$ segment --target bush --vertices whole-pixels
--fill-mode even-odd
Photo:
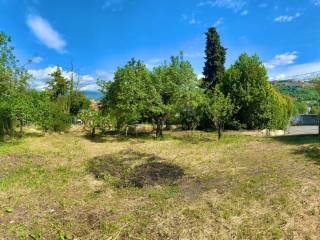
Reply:
[[[269,92],[270,100],[268,103],[268,108],[270,108],[265,110],[269,112],[270,112],[270,117],[268,121],[267,128],[270,129],[286,129],[289,123],[290,117],[292,116],[293,110],[293,102],[291,98],[286,96],[282,95],[271,86]]]
[[[14,130],[14,123],[12,118],[11,117],[10,111],[9,109],[2,106],[0,106],[0,139],[1,139],[6,135],[12,135]]]
[[[90,132],[91,136],[94,137],[97,129],[101,130],[103,133],[106,129],[110,129],[112,127],[112,123],[111,119],[107,114],[106,116],[102,115],[102,112],[98,110],[88,109],[90,110],[83,110],[80,114],[79,116],[82,121],[83,121],[84,125],[84,129]]]
[[[63,132],[68,130],[71,126],[71,116],[60,108],[62,107],[52,102],[43,102],[39,110],[38,119],[38,124],[45,132],[49,131],[58,132]]]
[[[236,109],[238,110],[231,120],[231,122],[235,123],[239,126],[249,129],[262,129],[266,128],[273,129],[282,129],[286,127],[292,112],[292,100],[289,98],[282,95],[276,90],[271,85],[268,81],[267,72],[264,66],[258,57],[255,55],[251,57],[246,54],[242,54],[239,58],[226,72],[222,85],[222,90],[225,95],[229,95]]]

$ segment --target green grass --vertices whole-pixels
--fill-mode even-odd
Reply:
[[[319,138],[315,136],[283,137],[269,138],[244,136],[236,133],[227,133],[219,143],[214,133],[196,132],[166,132],[164,139],[156,140],[151,136],[141,136],[129,138],[118,136],[101,136],[94,139],[87,138],[81,131],[75,129],[68,134],[38,135],[27,135],[22,139],[0,144],[0,239],[195,239],[320,239],[318,226],[320,219],[319,199],[320,195]]]

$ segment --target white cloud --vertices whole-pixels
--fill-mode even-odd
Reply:
[[[193,18],[191,19],[190,19],[188,23],[192,25],[192,24],[196,24],[196,20]]]
[[[153,58],[155,59],[150,59],[145,62],[146,67],[150,70],[151,70],[155,67],[159,66],[163,61],[164,63],[164,59],[158,58]]]
[[[43,90],[46,86],[47,88],[47,82],[50,78],[49,74],[53,73],[56,69],[58,67],[54,66],[50,66],[42,69],[31,69],[27,71],[34,77],[31,81],[31,87],[32,87],[38,90]],[[88,87],[89,85],[91,89],[93,89],[93,85],[96,85],[96,78],[93,76],[88,74],[86,75],[80,75],[76,73],[71,71],[67,71],[60,68],[62,72],[63,77],[68,78],[66,79],[71,79],[72,75],[75,82],[79,80],[80,84],[80,89],[87,88],[85,87],[90,88]]]
[[[198,80],[200,80],[204,78],[204,75],[202,74],[198,74],[197,76]]]
[[[298,12],[299,13],[295,13],[297,14],[291,16],[289,15],[285,15],[279,16],[274,19],[275,22],[284,23],[290,22],[296,19],[297,18],[299,18],[302,14]]]
[[[201,21],[195,18],[194,14],[190,17],[185,14],[183,14],[181,18],[182,20],[182,21],[186,22],[191,25],[194,25],[201,24]]]
[[[206,1],[203,1],[198,4],[198,7],[208,6],[215,7],[222,7],[226,8],[231,9],[236,12],[238,12],[243,9],[243,7],[247,5],[247,2],[244,0],[210,0]]]
[[[57,51],[60,53],[64,52],[64,49],[66,45],[66,43],[64,40],[56,30],[52,27],[48,21],[43,18],[39,16],[33,15],[29,15],[27,18],[27,24],[33,33],[38,39],[39,41],[49,48]]]
[[[273,69],[278,66],[289,65],[289,64],[293,64],[295,60],[296,60],[298,56],[296,51],[292,51],[294,52],[289,52],[277,55],[271,61],[264,63],[265,67],[268,69]]]
[[[249,11],[248,13],[248,10],[245,10],[240,13],[241,16],[245,16],[248,15]]]
[[[260,8],[267,8],[268,6],[268,4],[266,3],[262,3],[257,6]]]
[[[110,71],[101,70],[97,70],[96,73],[97,78],[102,80],[106,80],[108,81],[113,79],[114,77],[114,72]]]
[[[97,84],[88,84],[90,85],[81,86],[80,89],[82,91],[97,91],[99,90],[99,86],[98,88]]]
[[[113,12],[118,12],[123,10],[123,0],[107,0],[103,3],[102,8],[103,9],[109,9]]]
[[[309,73],[320,72],[320,61],[316,61],[314,62],[300,64],[288,66],[275,72],[268,74],[270,75],[270,79],[278,80],[287,79],[295,76],[302,75],[306,75]]]
[[[184,53],[184,57],[191,58],[195,58],[204,57],[204,52],[203,52],[197,51],[199,52]]]
[[[42,62],[43,60],[43,58],[39,56],[34,56],[36,57],[33,57],[31,61],[33,62],[31,63],[37,63],[35,64]]]
[[[320,0],[312,0],[312,3],[316,6],[320,6]]]
[[[217,27],[223,24],[223,18],[219,18],[215,21],[214,26],[215,27]]]

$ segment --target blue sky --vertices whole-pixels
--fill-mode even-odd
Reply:
[[[111,79],[116,68],[123,65],[132,57],[142,60],[151,68],[183,50],[186,58],[191,62],[198,75],[202,73],[205,38],[204,33],[209,26],[216,26],[221,36],[222,44],[228,49],[226,66],[231,65],[240,53],[258,54],[267,67],[270,78],[283,78],[288,76],[320,70],[320,0],[184,0],[80,0],[0,0],[0,30],[5,32],[12,37],[16,50],[16,54],[22,63],[33,57],[33,63],[27,67],[34,76],[33,86],[40,88],[44,86],[47,75],[57,64],[62,67],[66,75],[70,74],[70,66],[72,59],[76,71],[82,82],[82,90],[91,90],[96,89],[95,81],[97,77],[104,79]]]

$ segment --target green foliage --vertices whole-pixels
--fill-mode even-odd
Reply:
[[[235,108],[229,96],[226,97],[219,89],[217,86],[214,91],[213,95],[211,98],[211,102],[209,107],[208,110],[213,121],[218,134],[218,138],[220,139],[221,138],[225,123],[229,120],[235,111]]]
[[[268,122],[267,120],[266,128],[271,129],[286,129],[289,123],[289,118],[293,115],[294,107],[292,99],[290,97],[281,95],[280,93],[271,86],[269,84],[269,87],[267,99],[266,111],[269,115]]]
[[[246,54],[241,54],[238,60],[227,70],[221,87],[223,92],[229,95],[233,103],[238,110],[233,117],[233,121],[238,123],[239,126],[249,129],[280,128],[285,128],[290,116],[292,110],[291,101],[280,94],[269,84],[266,70],[259,58],[255,55],[251,57]]]
[[[70,100],[71,98],[70,109],[70,114],[73,116],[77,116],[80,111],[84,109],[88,109],[90,104],[90,102],[83,93],[79,92],[80,91],[76,91],[72,93],[71,92]]]
[[[61,132],[67,131],[71,125],[71,118],[68,112],[65,111],[64,106],[61,106],[60,101],[64,103],[66,101],[63,98],[59,101],[55,102],[51,101],[49,96],[44,92],[39,92],[33,91],[33,104],[36,108],[36,112],[34,115],[34,121],[43,131],[48,132],[48,131]]]
[[[310,114],[316,114],[320,115],[320,106],[312,106],[311,111],[310,109]]]
[[[203,78],[204,83],[204,87],[207,89],[214,89],[215,86],[222,81],[224,74],[225,69],[224,69],[226,50],[221,44],[220,42],[220,38],[218,33],[214,27],[211,27],[206,34],[206,44],[205,55],[206,53],[205,60],[205,66],[203,71],[204,79]]]
[[[66,78],[62,76],[61,68],[57,67],[55,71],[50,74],[51,78],[48,82],[48,87],[46,90],[46,94],[41,97],[43,101],[39,105],[38,123],[44,131],[62,132],[66,131],[70,128],[71,124],[71,119],[70,112],[76,112],[79,106],[79,100],[77,103],[76,97],[74,102],[72,102],[72,97],[75,95],[70,93],[70,82]],[[74,107],[71,111],[71,106]]]
[[[294,104],[294,106],[293,115],[306,114],[308,111],[308,105],[304,102],[299,101],[295,101]]]
[[[183,59],[183,53],[181,53],[179,57],[171,57],[171,60],[169,64],[163,64],[153,69],[152,78],[155,91],[156,91],[154,95],[150,113],[157,125],[156,136],[162,136],[162,127],[165,122],[175,117],[178,113],[182,113],[182,117],[184,120],[184,124],[189,125],[190,129],[194,127],[191,125],[197,125],[198,120],[194,115],[194,111],[199,110],[201,104],[200,89],[197,90],[198,82],[197,77],[190,63]],[[182,104],[183,99],[188,101]]]
[[[34,117],[36,110],[35,106],[33,105],[32,96],[29,92],[19,92],[15,91],[13,92],[12,92],[4,98],[6,104],[10,110],[10,113],[12,121],[16,123],[16,124],[20,129],[20,133],[19,131],[20,137],[23,133],[23,127],[30,123],[32,123],[34,119]]]
[[[317,100],[317,91],[315,87],[314,81],[305,82],[293,81],[277,81],[272,84],[278,89],[279,93],[280,91],[283,95],[287,95],[299,102],[316,102]]]
[[[62,76],[62,73],[61,68],[57,67],[55,71],[48,75],[52,77],[51,78],[48,82],[48,86],[47,91],[50,97],[53,101],[58,99],[59,96],[65,96],[67,95],[70,88],[70,83],[67,79]]]
[[[96,110],[89,109],[87,110],[83,110],[80,114],[79,118],[83,121],[85,130],[89,131],[90,132],[92,137],[94,137],[96,133],[96,130],[99,129],[102,131],[104,131],[107,129],[109,129],[109,131],[112,127],[112,122],[110,116],[103,115],[100,111]]]
[[[43,123],[43,129],[46,131],[63,132],[68,131],[71,125],[71,119],[70,115],[63,110],[60,105],[51,102],[47,105],[49,106],[48,113],[48,118],[46,119],[42,117]],[[44,113],[43,111],[44,115],[46,115],[45,111]]]
[[[199,126],[204,114],[206,111],[206,105],[208,101],[207,95],[205,95],[203,90],[197,86],[190,85],[185,88],[181,89],[180,95],[177,104],[177,111],[179,115],[178,121],[182,124],[182,128],[186,130],[194,130]]]
[[[110,83],[99,82],[105,97],[102,102],[104,111],[110,112],[116,117],[118,128],[119,129],[130,124],[146,121],[154,121],[157,125],[157,135],[162,135],[162,127],[167,120],[174,119],[179,111],[183,113],[185,107],[194,107],[195,97],[199,99],[200,91],[194,90],[197,85],[197,78],[189,62],[183,60],[182,54],[178,57],[172,57],[169,64],[163,64],[155,68],[150,72],[142,62],[132,59],[127,65],[122,68],[118,68],[115,74],[114,81]],[[189,103],[183,103],[190,105],[180,106],[181,98],[190,99]],[[193,94],[188,92],[193,90]]]
[[[140,120],[142,116],[142,113],[146,106],[146,99],[149,93],[145,90],[151,82],[150,79],[150,74],[148,70],[144,64],[139,61],[132,59],[122,68],[118,68],[115,74],[113,83],[107,84],[102,85],[102,91],[106,93],[105,97],[103,101],[103,110],[106,112],[111,112],[116,118],[117,123],[117,127],[119,130],[123,127]]]
[[[27,103],[27,98],[25,94],[27,89],[27,82],[30,77],[28,73],[25,68],[19,66],[18,61],[15,57],[14,53],[14,49],[11,45],[11,39],[6,35],[2,32],[0,32],[0,135],[1,139],[4,135],[11,135],[14,131],[16,119],[21,125],[25,123],[28,117],[28,113],[27,109],[31,110]]]
[[[14,49],[12,45],[11,47],[11,38],[4,33],[0,31],[0,95],[6,94],[6,90],[7,91],[13,87],[17,76],[17,74],[19,71],[17,65],[18,62],[14,55],[13,51]]]
[[[11,114],[10,110],[7,106],[2,103],[5,103],[0,101],[0,141],[6,135],[12,135],[14,127],[14,123],[12,117],[11,119]]]

